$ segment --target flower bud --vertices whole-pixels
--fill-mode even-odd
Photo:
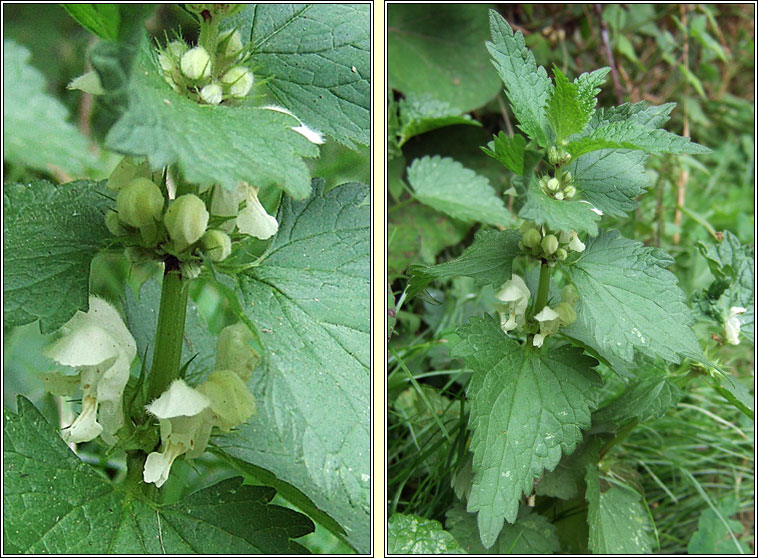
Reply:
[[[243,66],[237,66],[227,71],[221,78],[221,80],[228,88],[229,95],[239,98],[245,97],[251,89],[254,82],[254,77],[252,73]]]
[[[174,200],[170,205],[164,218],[164,223],[177,251],[182,251],[186,248],[200,239],[205,232],[209,218],[209,214],[203,201],[197,196],[193,194],[185,194]]]
[[[550,163],[554,165],[559,161],[560,155],[558,148],[555,146],[551,146],[548,150],[548,159]]]
[[[566,250],[562,248],[558,248],[555,253],[556,258],[561,261],[563,261],[567,258],[567,254],[568,255]]]
[[[193,80],[207,79],[211,74],[211,61],[208,53],[202,46],[197,46],[187,51],[181,58],[181,70],[185,76]]]
[[[562,288],[561,295],[561,300],[566,303],[573,307],[578,301],[579,297],[575,287],[571,283]]]
[[[117,213],[111,210],[106,213],[105,222],[106,226],[111,233],[115,236],[123,236],[129,233],[123,226],[119,218]]]
[[[563,190],[564,196],[567,198],[573,198],[576,193],[576,189],[575,187],[570,185]]]
[[[211,261],[216,262],[222,261],[228,257],[231,252],[231,238],[225,233],[218,230],[209,230],[201,237],[201,244],[205,253]]]
[[[130,226],[140,228],[151,224],[160,219],[164,203],[164,198],[158,186],[148,178],[135,178],[119,191],[116,202],[116,209],[120,220]]]
[[[549,179],[548,180],[546,184],[547,189],[552,192],[556,192],[560,187],[560,181],[554,177]]]
[[[200,92],[200,97],[207,103],[213,105],[219,104],[222,100],[223,95],[223,91],[220,85],[213,83],[203,87]]]
[[[554,194],[554,198],[559,201],[564,199],[564,193],[559,191]]]
[[[555,253],[558,248],[558,241],[555,235],[549,234],[542,239],[541,246],[545,255],[549,256]]]
[[[144,178],[150,178],[150,171],[146,163],[137,164],[131,156],[125,156],[119,163],[111,173],[106,184],[107,188],[114,191],[118,191],[125,186],[135,178],[143,177]]]
[[[530,228],[524,233],[522,237],[522,241],[524,245],[529,248],[534,248],[539,244],[542,239],[542,235],[538,230],[534,228]]]
[[[219,34],[219,53],[228,58],[234,58],[243,48],[243,47],[240,35],[237,31],[229,30]]]
[[[232,428],[244,422],[256,412],[256,405],[255,398],[241,378],[232,370],[214,370],[208,377],[197,389],[210,400],[210,408],[214,425],[227,432]]]
[[[572,324],[577,319],[577,315],[575,311],[571,305],[566,302],[561,302],[556,306],[555,310],[560,318],[561,325],[565,325],[564,326]]]

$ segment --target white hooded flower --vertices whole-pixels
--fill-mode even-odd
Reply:
[[[321,133],[308,127],[290,111],[282,107],[274,105],[270,105],[262,107],[264,109],[282,113],[289,115],[296,119],[300,122],[300,126],[291,127],[292,130],[299,133],[314,144],[323,144],[324,140]]]
[[[258,198],[258,188],[245,183],[246,203],[244,209],[239,212],[237,216],[236,223],[237,227],[241,233],[256,237],[262,240],[268,239],[278,231],[278,223],[275,218],[267,213]]]
[[[546,337],[557,332],[561,324],[560,314],[547,306],[545,306],[539,313],[534,316],[535,320],[540,321],[540,333],[536,334],[533,339],[533,345],[537,347],[541,347]]]
[[[585,249],[585,244],[580,241],[576,232],[572,230],[568,232],[562,231],[560,234],[560,240],[561,244],[568,244],[569,249],[578,252],[583,252]]]
[[[740,323],[738,315],[743,313],[747,310],[742,307],[730,307],[729,314],[725,322],[725,330],[727,342],[730,344],[736,345],[740,343],[739,337],[740,327]]]
[[[497,299],[505,304],[496,304],[495,308],[500,312],[501,320],[501,327],[505,333],[524,325],[525,321],[525,313],[530,296],[530,292],[527,286],[521,277],[513,274],[511,279],[505,283],[495,295]]]
[[[101,434],[105,441],[111,444],[115,442],[115,433],[123,424],[122,395],[129,378],[131,362],[136,355],[136,343],[115,308],[102,299],[90,295],[88,312],[77,312],[61,329],[63,335],[45,350],[46,355],[62,365],[79,368],[79,381],[83,391],[82,411],[69,428],[63,432],[63,438],[68,442],[78,443],[92,440]]]
[[[143,472],[143,480],[147,483],[155,483],[157,487],[162,486],[168,478],[171,467],[176,458],[185,453],[190,457],[198,457],[204,450],[207,445],[213,425],[208,410],[211,403],[207,397],[195,389],[190,387],[181,379],[176,379],[160,397],[145,407],[147,411],[159,419],[162,443],[159,452],[153,452],[148,455]]]

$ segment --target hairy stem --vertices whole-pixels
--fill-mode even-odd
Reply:
[[[539,312],[546,306],[549,292],[550,276],[550,268],[547,262],[543,261],[540,269],[539,284],[535,307],[535,313]]]
[[[187,281],[183,279],[178,267],[178,263],[173,257],[166,261],[166,267],[163,279],[152,366],[148,379],[148,402],[161,395],[179,375],[188,295]]]

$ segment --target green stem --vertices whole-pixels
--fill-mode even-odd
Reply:
[[[183,280],[176,259],[172,257],[166,261],[166,267],[163,279],[152,366],[148,379],[148,402],[161,395],[179,375],[188,296],[187,282]]]
[[[548,298],[550,279],[550,267],[546,261],[542,261],[540,271],[538,292],[534,309],[536,314],[539,312],[546,306]]]

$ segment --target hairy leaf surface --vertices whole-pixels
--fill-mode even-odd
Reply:
[[[395,513],[390,518],[388,522],[388,554],[424,554],[429,555],[452,554],[461,554],[466,553],[452,535],[443,529],[442,525],[437,520],[431,520],[415,515]]]
[[[105,226],[104,215],[110,202],[100,191],[97,183],[90,181],[78,181],[56,186],[42,179],[28,184],[6,184],[4,190],[3,246],[6,254],[4,272],[4,318],[6,326],[22,325],[39,319],[41,332],[46,333],[61,327],[77,310],[87,311],[88,307],[90,263],[95,254],[107,244],[112,237]]]
[[[598,362],[575,348],[565,346],[543,353],[524,346],[506,336],[491,316],[471,320],[456,331],[463,341],[451,349],[451,356],[464,359],[473,372],[467,395],[471,403],[469,427],[472,432],[471,450],[474,454],[474,480],[467,511],[478,512],[478,524],[482,542],[487,549],[493,545],[506,520],[512,524],[516,519],[522,494],[531,493],[534,480],[540,477],[545,469],[554,469],[563,454],[570,454],[582,439],[581,431],[590,426],[590,413],[597,405],[596,389],[601,381],[592,368]]]

